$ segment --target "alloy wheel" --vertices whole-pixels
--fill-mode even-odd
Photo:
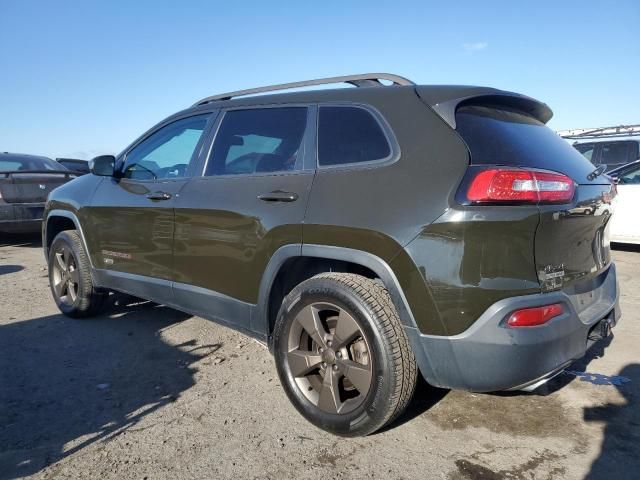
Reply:
[[[55,251],[54,255],[54,259],[52,267],[53,279],[53,289],[59,301],[71,307],[77,299],[79,286],[80,277],[75,258],[71,250],[68,246],[64,245]]]
[[[299,389],[310,402],[326,413],[343,414],[353,411],[363,403],[371,387],[373,366],[371,351],[363,332],[351,314],[342,308],[329,303],[313,303],[303,308],[296,316],[289,331],[286,358],[290,371]]]

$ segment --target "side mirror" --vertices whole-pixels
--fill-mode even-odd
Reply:
[[[89,167],[92,174],[100,176],[108,176],[110,177],[114,176],[115,163],[116,159],[113,155],[103,155],[94,158],[89,161]]]

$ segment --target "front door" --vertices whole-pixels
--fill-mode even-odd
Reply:
[[[176,201],[176,223],[174,257],[174,294],[177,304],[190,311],[213,317],[247,330],[260,331],[261,326],[251,325],[249,311],[258,299],[259,285],[266,266],[273,253],[283,245],[302,243],[302,226],[309,192],[315,171],[310,161],[314,158],[313,137],[315,116],[313,107],[295,106],[227,110],[220,119],[211,154],[206,163],[203,176],[193,178]]]
[[[87,217],[90,222],[85,234],[91,247],[93,264],[98,270],[100,284],[150,298],[160,297],[171,293],[170,284],[174,226],[174,205],[179,194],[196,165],[211,115],[198,115],[177,120],[164,125],[150,133],[128,150],[119,163],[117,178],[105,178],[99,185],[91,205],[91,213]]]

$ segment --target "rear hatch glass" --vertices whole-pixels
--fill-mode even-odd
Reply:
[[[63,166],[45,157],[10,154],[1,154],[0,159],[0,194],[5,203],[41,203],[46,201],[48,195],[54,188],[67,182],[70,178],[70,172]]]
[[[565,205],[538,205],[540,220],[535,232],[534,247],[534,256],[542,291],[563,289],[572,291],[599,275],[611,263],[608,238],[608,226],[611,213],[612,184],[606,175],[601,175],[591,180],[586,177],[596,169],[589,161],[567,142],[538,120],[524,113],[503,107],[481,106],[475,105],[459,107],[456,117],[457,130],[469,147],[472,165],[496,165],[540,169],[561,173],[573,179],[577,186],[573,202]],[[503,206],[498,208],[524,208]]]
[[[457,130],[466,142],[471,152],[471,163],[479,165],[485,164],[535,168],[559,172],[571,177],[578,184],[602,183],[603,178],[597,178],[592,182],[586,178],[595,168],[586,158],[539,120],[521,112],[503,107],[479,106],[461,106],[457,111],[456,118]]]

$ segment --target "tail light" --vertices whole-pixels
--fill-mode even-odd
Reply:
[[[527,327],[543,325],[552,319],[564,313],[564,309],[562,304],[553,304],[544,306],[518,310],[512,313],[507,321],[507,325],[511,327]]]
[[[563,174],[522,169],[494,168],[480,171],[473,177],[467,189],[466,196],[467,200],[473,203],[569,203],[573,197],[575,190],[575,185],[572,179]]]

